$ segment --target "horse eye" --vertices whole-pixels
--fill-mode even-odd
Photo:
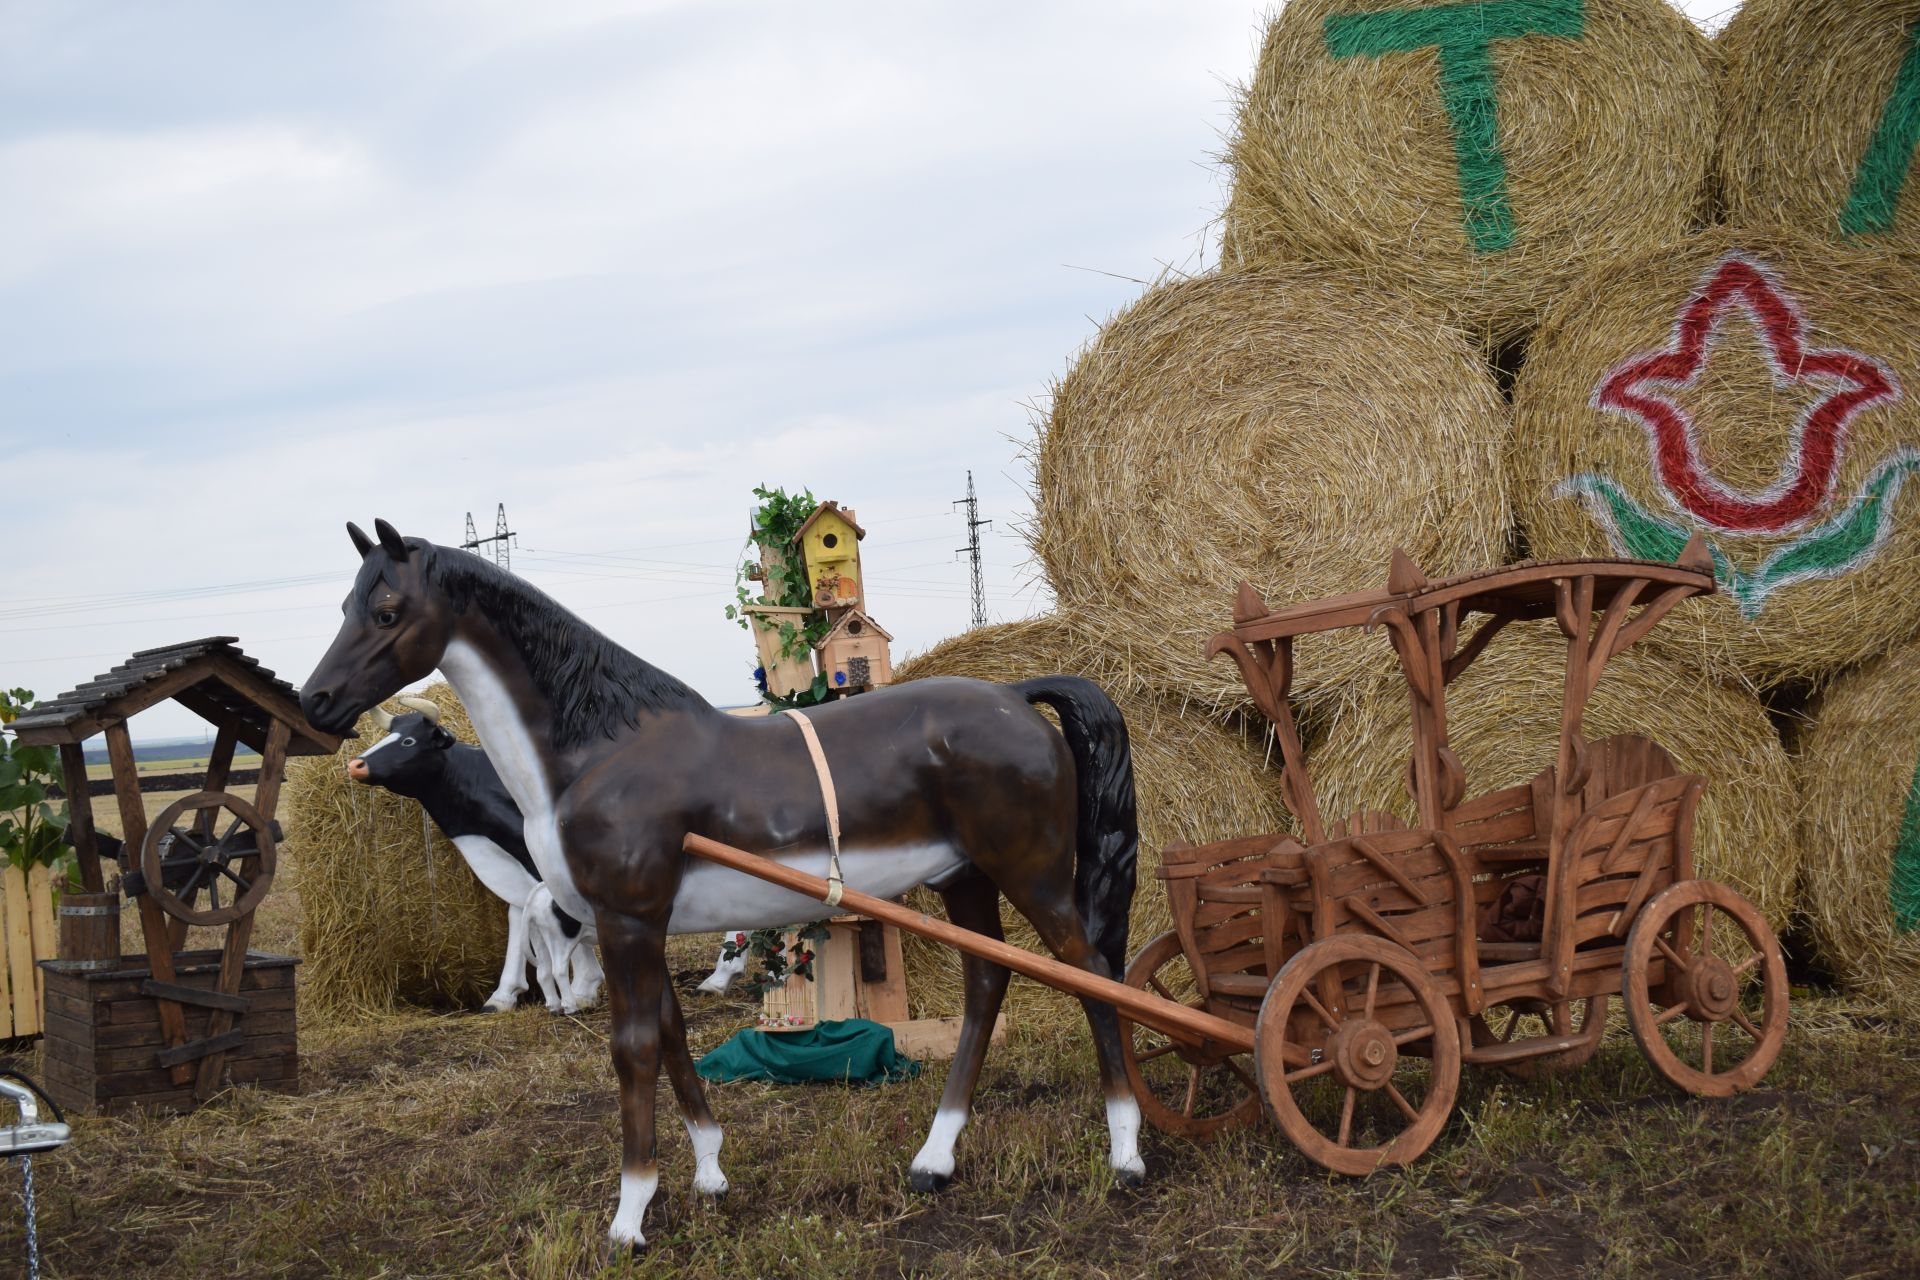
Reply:
[[[392,627],[397,621],[397,612],[391,609],[382,609],[375,616],[376,623],[382,627]]]

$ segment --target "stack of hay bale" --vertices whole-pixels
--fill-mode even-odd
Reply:
[[[1247,578],[1272,605],[1381,584],[1395,545],[1435,575],[1524,557],[1673,556],[1695,531],[1713,548],[1723,590],[1685,607],[1611,670],[1589,715],[1589,734],[1646,731],[1710,783],[1698,833],[1701,873],[1731,882],[1782,929],[1802,929],[1841,978],[1898,1004],[1920,975],[1920,685],[1920,513],[1903,483],[1920,456],[1920,184],[1904,181],[1920,132],[1920,0],[1751,0],[1715,43],[1662,0],[1291,0],[1272,21],[1238,110],[1219,270],[1158,285],[1103,327],[1058,386],[1035,448],[1035,548],[1061,607],[1048,632],[1080,669],[1129,698],[1179,706],[1180,723],[1235,724],[1248,708],[1233,671],[1201,662],[1200,643],[1229,622],[1234,583]],[[1406,695],[1378,636],[1303,641],[1296,683],[1328,812],[1383,806],[1411,816],[1400,780],[1408,743]],[[1543,633],[1499,642],[1459,685],[1448,730],[1475,792],[1520,781],[1551,761],[1563,650]],[[1155,821],[1150,763],[1142,761],[1143,818]],[[1144,886],[1135,945],[1154,927]],[[946,670],[939,650],[907,674]]]

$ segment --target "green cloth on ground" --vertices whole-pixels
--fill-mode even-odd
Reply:
[[[695,1068],[700,1076],[713,1081],[762,1080],[785,1084],[824,1082],[880,1083],[901,1081],[918,1074],[920,1063],[897,1052],[891,1029],[864,1018],[822,1022],[804,1031],[768,1032],[755,1028],[744,1029],[700,1059]]]

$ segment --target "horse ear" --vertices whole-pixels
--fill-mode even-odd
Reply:
[[[375,528],[381,547],[387,552],[391,559],[397,562],[407,560],[409,549],[403,539],[391,525],[383,519],[376,518]]]
[[[375,544],[373,540],[353,522],[349,521],[346,526],[349,535],[358,554],[364,559],[370,552]]]

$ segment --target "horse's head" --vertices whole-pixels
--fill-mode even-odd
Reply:
[[[406,685],[425,677],[438,666],[454,634],[454,612],[430,580],[429,570],[435,547],[421,539],[403,539],[385,520],[375,520],[377,542],[351,523],[346,527],[363,562],[342,608],[343,624],[331,646],[303,685],[300,705],[314,727],[335,734],[351,734],[359,716]]]

